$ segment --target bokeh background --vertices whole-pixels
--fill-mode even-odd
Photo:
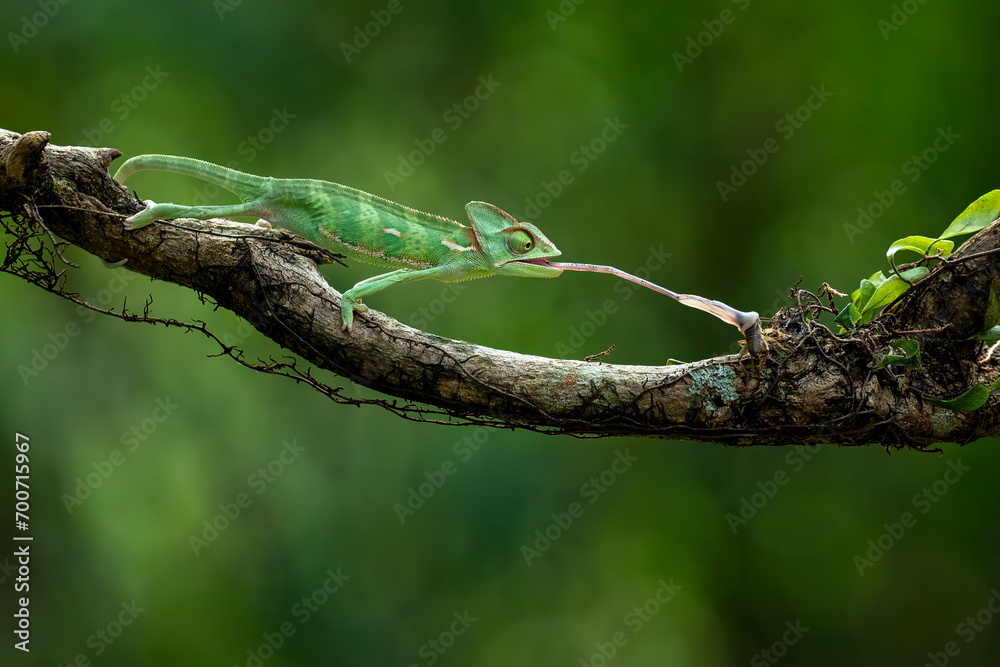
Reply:
[[[994,441],[945,446],[942,456],[881,448],[743,449],[643,439],[582,440],[499,430],[442,427],[402,421],[381,410],[334,405],[307,388],[239,368],[202,337],[95,316],[4,275],[0,335],[0,418],[6,450],[0,507],[11,509],[13,434],[31,437],[31,654],[21,654],[5,632],[3,664],[200,665],[856,665],[996,665],[1000,575]],[[811,290],[826,282],[847,292],[884,264],[885,247],[906,234],[935,235],[973,199],[1000,185],[996,164],[997,6],[974,2],[573,2],[244,2],[240,0],[158,3],[41,0],[0,5],[0,128],[51,131],[53,144],[114,146],[130,155],[155,152],[194,156],[264,175],[331,179],[431,212],[462,219],[465,201],[484,199],[538,224],[570,260],[648,269],[657,283],[771,315],[800,276]],[[608,277],[568,274],[552,281],[495,279],[449,287],[431,281],[391,289],[369,300],[374,308],[438,334],[544,356],[582,358],[615,344],[612,362],[650,364],[727,354],[736,348],[733,329],[652,293],[623,293]],[[68,285],[99,305],[138,308],[151,293],[154,315],[206,322],[253,357],[282,353],[242,322],[184,290],[103,265],[79,251]],[[143,172],[128,185],[156,201],[235,201],[189,179]],[[0,595],[10,627],[16,574],[5,543]],[[343,290],[376,268],[325,268],[330,283]]]

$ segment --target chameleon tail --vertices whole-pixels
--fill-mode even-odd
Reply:
[[[195,158],[154,154],[134,156],[123,163],[113,178],[121,183],[135,172],[145,170],[157,170],[171,172],[194,177],[214,184],[238,195],[245,201],[259,195],[265,183],[269,179],[209,163]]]

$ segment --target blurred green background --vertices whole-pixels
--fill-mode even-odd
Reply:
[[[10,453],[16,431],[32,438],[31,656],[3,647],[3,664],[200,665],[766,665],[998,664],[994,610],[1000,610],[995,441],[946,446],[943,456],[869,448],[742,449],[642,439],[581,440],[498,430],[449,428],[402,421],[379,409],[336,406],[303,386],[251,372],[221,357],[203,337],[94,316],[4,275],[0,418]],[[0,128],[51,131],[53,144],[114,146],[130,155],[155,152],[194,156],[264,175],[320,178],[348,184],[426,211],[463,220],[465,201],[484,199],[538,224],[570,260],[649,269],[654,282],[771,315],[800,276],[811,290],[824,281],[847,292],[883,264],[888,243],[907,234],[935,235],[973,199],[1000,185],[992,149],[997,105],[996,6],[964,0],[949,3],[649,2],[195,2],[45,1],[4,3]],[[616,344],[613,362],[645,364],[710,357],[735,350],[733,328],[651,293],[623,293],[605,276],[567,274],[553,281],[496,279],[452,286],[426,281],[379,293],[371,306],[434,333],[532,354],[578,359]],[[254,358],[282,352],[240,321],[173,286],[155,283],[76,251],[68,285],[95,303],[136,308],[152,293],[154,315],[205,321]],[[182,203],[236,201],[189,179],[144,172],[128,182],[144,198]],[[9,555],[0,570],[4,614],[13,613],[15,575]],[[324,269],[341,291],[377,268]]]

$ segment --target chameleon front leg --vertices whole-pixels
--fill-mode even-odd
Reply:
[[[214,206],[189,206],[166,203],[158,204],[146,199],[147,208],[125,220],[125,229],[138,229],[158,220],[170,220],[180,218],[190,218],[204,220],[220,217],[248,215],[246,216],[264,216],[268,214],[266,208],[260,200],[251,200],[242,204]]]
[[[353,312],[357,310],[363,312],[369,308],[360,302],[362,298],[396,284],[432,278],[442,278],[454,275],[454,269],[450,267],[439,267],[424,269],[411,269],[405,268],[372,277],[361,281],[342,294],[341,301],[341,311],[343,323],[343,330],[350,331],[353,321]]]

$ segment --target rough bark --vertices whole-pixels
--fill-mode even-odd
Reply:
[[[983,346],[963,339],[985,328],[991,288],[1000,294],[1000,225],[995,223],[973,238],[906,295],[894,309],[849,336],[836,336],[809,316],[807,305],[781,312],[772,321],[782,346],[761,366],[738,363],[733,355],[673,366],[630,366],[530,356],[436,336],[404,325],[374,311],[357,314],[352,333],[340,330],[340,296],[319,273],[316,265],[336,261],[335,255],[285,231],[264,229],[223,220],[159,222],[136,231],[123,230],[122,218],[141,209],[143,204],[108,175],[108,165],[121,154],[116,149],[52,146],[45,131],[17,134],[0,129],[0,209],[14,218],[41,222],[49,232],[110,262],[126,259],[125,269],[190,288],[246,319],[266,336],[315,365],[388,395],[435,406],[459,418],[481,417],[495,424],[577,435],[636,435],[741,445],[864,444],[926,448],[942,442],[964,442],[1000,433],[1000,411],[995,398],[973,412],[957,412],[927,403],[926,398],[951,398],[979,381],[990,385],[999,371],[991,360],[976,360]],[[920,340],[925,363],[922,369],[871,369],[899,336]],[[17,252],[10,246],[5,268]]]

